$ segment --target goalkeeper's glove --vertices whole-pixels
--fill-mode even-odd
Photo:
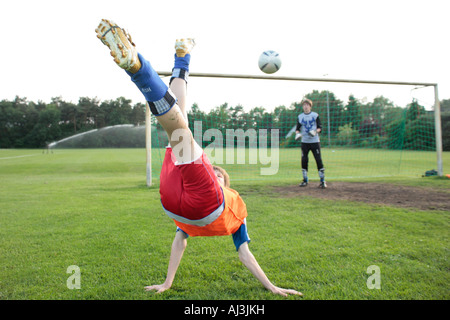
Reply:
[[[297,139],[301,138],[302,134],[301,136],[301,133],[296,133],[295,138],[295,140],[299,140]]]
[[[316,130],[310,130],[308,133],[309,135],[313,137],[316,136],[317,132]]]

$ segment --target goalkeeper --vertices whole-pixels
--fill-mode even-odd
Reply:
[[[160,193],[162,206],[167,215],[175,221],[177,231],[173,240],[166,281],[162,284],[145,287],[146,291],[155,290],[159,293],[170,288],[187,244],[187,236],[213,236],[232,235],[240,260],[265,287],[273,293],[285,296],[289,294],[303,295],[298,291],[276,287],[269,280],[248,248],[249,238],[247,232],[246,220],[247,212],[245,203],[236,191],[229,188],[229,177],[222,168],[212,166],[202,148],[196,143],[188,126],[186,110],[185,109],[187,84],[189,74],[190,52],[194,45],[193,39],[176,40],[175,62],[168,88],[146,59],[136,50],[130,36],[113,22],[103,19],[96,30],[97,36],[110,50],[115,62],[128,74],[144,96],[151,111],[168,135],[170,145],[167,149],[160,176]]]
[[[327,186],[325,179],[325,169],[322,161],[320,143],[320,139],[318,133],[320,133],[322,129],[321,122],[319,116],[316,112],[312,112],[311,109],[314,103],[309,99],[304,99],[302,103],[303,113],[300,114],[297,119],[296,135],[296,139],[301,138],[301,158],[303,181],[298,185],[305,188],[308,184],[308,161],[309,163],[308,154],[311,151],[315,158],[320,180],[319,188],[326,188]]]

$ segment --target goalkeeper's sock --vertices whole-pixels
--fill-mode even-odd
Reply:
[[[324,175],[325,177],[324,173],[325,169],[323,168],[318,171],[321,183],[322,182],[324,182]]]
[[[302,169],[303,179],[305,182],[308,182],[307,170],[306,169]]]
[[[134,74],[128,71],[126,71],[136,85],[144,96],[149,105],[151,112],[156,116],[162,115],[169,111],[176,102],[176,97],[158,75],[149,62],[142,55],[138,53],[139,59],[142,65],[138,72]]]

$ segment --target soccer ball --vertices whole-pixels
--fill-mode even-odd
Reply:
[[[281,60],[278,53],[274,51],[270,50],[266,51],[265,51],[260,55],[258,63],[259,67],[264,73],[271,74],[276,72],[280,69],[281,65]]]

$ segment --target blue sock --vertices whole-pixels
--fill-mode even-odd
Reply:
[[[308,182],[307,171],[306,169],[302,169],[303,179],[305,182]]]
[[[164,83],[148,61],[140,54],[138,53],[139,61],[140,59],[142,65],[140,69],[137,73],[133,74],[127,71],[125,72],[130,76],[132,81],[134,82],[146,99],[146,101],[152,102],[157,101],[164,97],[168,89],[167,85]]]
[[[178,57],[175,53],[175,60],[174,69],[181,69],[185,70],[189,72],[189,67],[191,56],[189,53],[184,56],[186,57]]]
[[[188,83],[190,58],[191,58],[190,54],[186,54],[185,57],[178,57],[175,53],[175,60],[174,67],[172,70],[172,75],[169,83],[171,83],[174,78],[180,78],[186,81],[187,84],[187,81]]]
[[[319,175],[321,183],[322,182],[324,182],[324,173],[325,169],[323,168],[319,170]]]
[[[176,102],[176,98],[149,63],[142,55],[138,53],[138,56],[141,63],[141,68],[137,73],[133,74],[127,71],[125,72],[128,74],[144,96],[149,105],[151,112],[156,116],[162,115],[169,111]]]

